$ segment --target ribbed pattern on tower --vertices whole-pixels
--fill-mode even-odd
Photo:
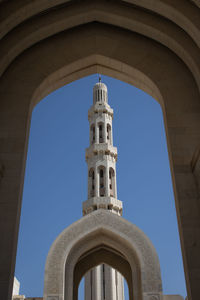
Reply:
[[[122,202],[117,199],[116,169],[117,153],[117,148],[113,146],[112,123],[113,115],[113,111],[108,102],[108,94],[106,85],[100,81],[93,87],[93,105],[88,112],[88,117],[90,128],[90,146],[86,150],[86,161],[88,165],[88,199],[83,204],[83,216],[95,210],[100,209],[107,209],[121,216],[122,214]],[[114,269],[105,264],[102,264],[89,271],[85,276],[85,300],[124,300],[124,280],[121,274]]]

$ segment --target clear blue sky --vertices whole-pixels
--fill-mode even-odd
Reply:
[[[45,260],[51,245],[60,232],[75,221],[82,217],[81,205],[87,198],[87,166],[85,160],[85,149],[89,144],[89,126],[87,118],[87,112],[92,103],[92,93],[93,85],[99,80],[96,74],[76,81],[53,92],[40,102],[33,111],[30,133],[25,179],[16,269],[15,274],[21,284],[20,293],[30,297],[38,297],[43,295],[44,274]],[[141,90],[125,83],[102,75],[102,80],[108,88],[109,103],[114,110],[113,130],[114,144],[118,149],[117,176],[118,199],[123,200],[123,217],[135,224],[145,232],[154,244],[160,260],[164,294],[179,294],[186,296],[185,283],[175,209],[162,112],[159,104],[152,98]]]

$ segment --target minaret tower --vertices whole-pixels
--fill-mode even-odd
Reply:
[[[90,146],[86,150],[86,161],[88,165],[88,200],[83,203],[83,215],[88,214],[97,209],[105,209],[121,216],[122,214],[122,202],[117,199],[116,170],[117,152],[117,148],[113,146],[112,128],[113,110],[108,103],[108,97],[107,88],[105,84],[101,82],[101,77],[99,77],[99,82],[94,85],[93,92],[93,104],[88,113],[88,118],[90,126]],[[85,300],[124,300],[124,285],[122,275],[108,265],[102,264],[89,271],[85,277]]]

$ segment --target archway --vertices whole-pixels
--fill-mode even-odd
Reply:
[[[115,250],[108,247],[104,245],[100,245],[100,246],[93,249],[88,253],[86,253],[82,258],[81,256],[75,267],[74,272],[73,296],[73,299],[78,299],[78,287],[80,283],[81,279],[87,272],[89,270],[101,264],[106,264],[119,272],[123,275],[127,282],[129,290],[129,300],[133,299],[132,277],[131,268],[125,257],[120,253],[119,253]],[[99,292],[98,290],[97,293]]]
[[[112,278],[112,281],[114,285],[114,289],[112,289],[112,293],[111,296],[117,297],[118,299],[122,299],[129,300],[129,288],[126,279],[120,272],[108,265],[104,263],[104,264],[99,265],[93,269],[88,271],[81,280],[78,289],[78,300],[84,300],[84,298],[88,297],[87,295],[89,294],[89,299],[95,297],[95,296],[99,297],[103,296],[104,300],[107,297],[105,296],[110,297],[110,292],[111,290],[106,287],[106,277],[108,276]],[[97,283],[96,280],[97,276],[102,272],[101,276],[102,280],[102,285],[99,285],[99,280]],[[94,283],[95,289],[92,291],[91,289],[87,290],[87,286],[92,284]],[[120,296],[117,296],[117,293],[120,288]],[[96,293],[95,290],[99,292]]]
[[[6,6],[5,15],[2,22],[2,34],[7,34],[3,42],[0,91],[2,96],[1,111],[1,128],[4,141],[1,145],[1,191],[2,207],[1,211],[3,223],[1,228],[3,236],[10,236],[9,241],[4,241],[1,258],[3,268],[5,272],[1,279],[2,297],[7,298],[9,289],[11,295],[21,201],[28,130],[32,106],[51,91],[60,86],[88,74],[99,72],[115,77],[135,85],[146,91],[162,102],[165,118],[172,172],[175,190],[177,211],[189,297],[198,300],[199,290],[198,280],[200,271],[198,266],[199,222],[198,185],[199,175],[198,166],[199,156],[193,160],[193,155],[199,147],[200,110],[199,91],[199,57],[198,18],[192,17],[199,14],[194,2],[184,0],[184,5],[172,4],[167,1],[160,1],[156,7],[144,0],[141,4],[135,0],[136,7],[130,4],[127,6],[122,2],[117,3],[113,15],[106,14],[108,6],[112,8],[114,4],[105,4],[103,10],[101,5],[88,6],[89,2],[81,8],[71,6],[64,10],[54,2],[51,7],[56,6],[56,10],[47,10],[45,20],[40,14],[33,19],[26,18],[48,9],[50,5],[36,1],[33,6],[25,1],[13,8],[11,3],[1,4]],[[68,23],[67,13],[71,13],[71,24],[61,23],[65,19]],[[86,27],[81,26],[69,30],[69,28],[90,22]],[[94,26],[93,21],[105,22]],[[119,18],[121,28],[105,24],[119,25]],[[148,11],[143,11],[140,7],[146,7]],[[62,21],[59,14],[63,12]],[[78,9],[86,9],[81,11],[77,14]],[[137,21],[133,16],[138,16]]]
[[[129,286],[130,298],[135,300],[150,299],[153,295],[159,300],[162,295],[162,287],[159,262],[156,252],[151,242],[139,228],[122,218],[108,211],[100,209],[86,216],[65,229],[58,237],[53,244],[49,252],[46,263],[45,272],[44,300],[48,299],[48,297],[53,297],[60,300],[77,299],[78,286],[81,278],[89,269],[103,262],[108,264],[122,273],[125,277]]]
[[[87,118],[87,111],[91,104],[91,92],[94,82],[99,79],[97,73],[76,81],[52,93],[48,96],[35,107],[32,117],[29,144],[21,221],[16,276],[20,280],[23,293],[27,296],[43,296],[43,289],[44,263],[51,244],[62,230],[80,218],[81,214],[81,201],[85,199],[87,192],[87,172],[83,154],[84,146],[88,144],[89,129]],[[166,142],[161,109],[159,104],[148,95],[134,87],[118,80],[102,75],[102,80],[107,83],[109,95],[109,102],[114,111],[114,121],[113,125],[115,146],[120,145],[117,164],[118,192],[118,199],[124,201],[123,217],[140,227],[152,241],[158,253],[161,267],[164,293],[169,294],[177,293],[186,296],[185,285],[185,280],[183,275],[180,242],[178,236],[176,218]],[[165,148],[165,155],[160,157],[159,149]],[[166,161],[165,171],[161,172],[162,166]],[[127,141],[125,136],[134,138]],[[146,121],[148,130],[144,131]],[[33,271],[29,277],[29,269]],[[71,98],[76,100],[71,104]],[[23,221],[28,218],[28,224]],[[30,206],[29,211],[24,210]],[[30,163],[34,165],[30,169]],[[171,206],[171,212],[167,209]],[[70,124],[74,124],[72,129]],[[151,124],[155,125],[151,129]],[[122,135],[123,139],[118,138]],[[127,147],[126,151],[122,150]]]

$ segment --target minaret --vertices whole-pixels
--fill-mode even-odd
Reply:
[[[113,146],[112,128],[113,110],[108,103],[108,97],[107,88],[105,84],[101,82],[101,77],[99,77],[99,82],[94,85],[93,92],[93,104],[88,113],[88,117],[90,128],[90,146],[86,150],[86,161],[88,165],[88,200],[83,203],[83,215],[88,214],[97,209],[105,209],[121,216],[122,214],[122,202],[117,199],[116,170],[117,152],[117,148]],[[122,275],[114,269],[104,264],[102,264],[89,271],[85,276],[85,300],[124,300],[124,284]]]

